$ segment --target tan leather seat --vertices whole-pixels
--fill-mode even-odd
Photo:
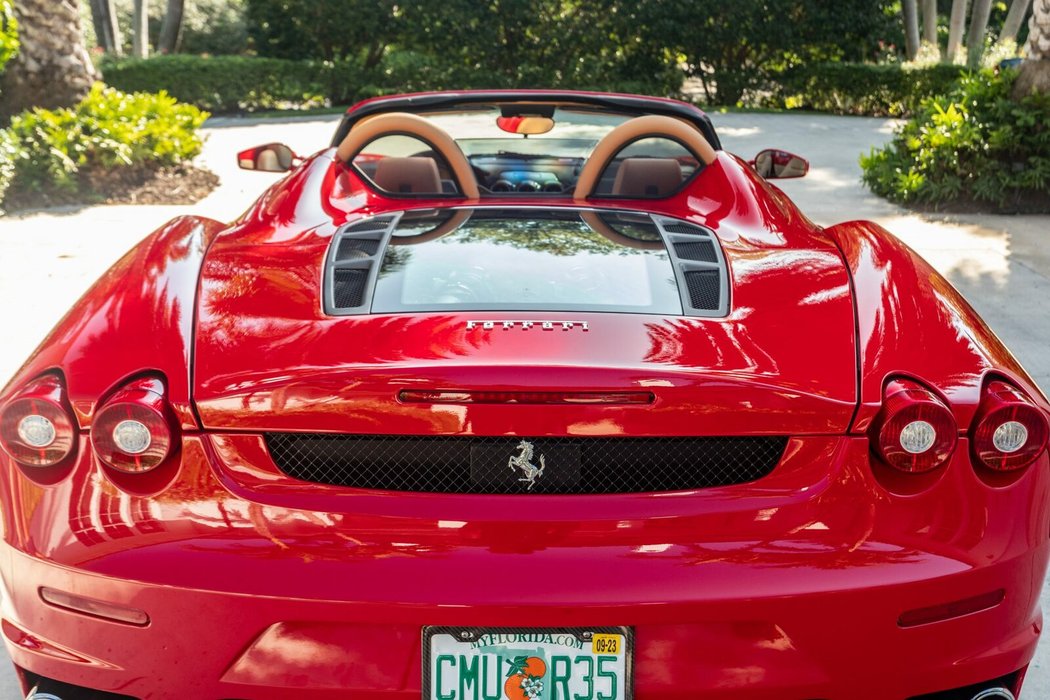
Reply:
[[[673,192],[681,185],[683,177],[681,167],[678,161],[672,158],[650,158],[637,157],[622,159],[612,187],[612,195],[624,197],[663,197]]]
[[[683,145],[706,165],[712,164],[717,158],[715,151],[696,127],[679,119],[662,115],[644,115],[626,121],[617,126],[600,140],[584,164],[578,176],[573,196],[576,201],[585,200],[593,194],[601,176],[612,159],[625,147],[641,138],[658,137],[669,138]]]
[[[378,162],[374,177],[375,185],[388,192],[402,194],[442,194],[442,187],[439,172],[435,161],[430,157],[386,157]]]

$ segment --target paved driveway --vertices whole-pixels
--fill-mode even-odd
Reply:
[[[874,219],[907,241],[955,284],[1006,342],[1044,390],[1050,389],[1050,279],[1050,217],[968,216],[915,216],[869,194],[858,182],[857,154],[890,139],[893,122],[877,119],[796,115],[728,114],[713,116],[727,149],[749,157],[765,146],[791,150],[810,159],[813,167],[807,178],[782,182],[782,187],[814,221],[823,224],[858,218]],[[5,383],[29,353],[90,283],[139,239],[174,215],[192,212],[227,221],[240,213],[275,176],[236,170],[234,154],[240,149],[271,141],[284,141],[299,153],[310,153],[327,144],[337,117],[275,121],[211,120],[205,132],[210,136],[201,160],[221,176],[222,186],[206,199],[192,207],[124,206],[100,207],[0,218],[0,325],[6,332],[0,347],[0,384]],[[1044,641],[1029,673],[1025,698],[1050,698],[1050,642]],[[19,698],[13,673],[0,664],[0,700]],[[1044,608],[1050,599],[1044,586]]]

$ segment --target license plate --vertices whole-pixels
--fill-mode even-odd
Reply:
[[[632,629],[627,627],[535,629],[425,627],[423,631],[423,700],[630,700],[632,696],[631,660],[633,649]]]

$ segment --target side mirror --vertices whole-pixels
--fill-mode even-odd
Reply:
[[[288,146],[280,143],[270,143],[239,152],[237,156],[239,168],[267,172],[288,172],[299,158]]]
[[[765,179],[783,179],[804,177],[809,169],[809,162],[805,159],[789,152],[773,149],[767,149],[759,152],[751,162],[757,173]]]

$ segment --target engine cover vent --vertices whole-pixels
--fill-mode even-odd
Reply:
[[[729,306],[729,289],[727,268],[721,247],[713,232],[707,228],[678,220],[654,215],[652,219],[659,229],[672,260],[682,297],[683,310],[686,316],[720,317],[727,315]]]
[[[325,266],[324,287],[324,298],[325,312],[332,315],[352,315],[368,313],[371,305],[371,296],[377,274],[390,237],[400,217],[400,212],[371,218],[346,225],[335,234]]]

